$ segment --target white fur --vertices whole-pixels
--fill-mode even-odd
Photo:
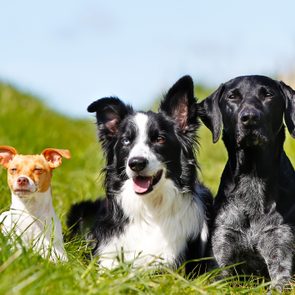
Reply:
[[[51,189],[50,188],[44,193],[37,192],[21,197],[12,193],[12,202],[9,211],[3,212],[0,216],[0,223],[2,226],[2,232],[6,235],[10,236],[14,240],[18,237],[20,237],[23,244],[28,247],[32,247],[34,251],[38,252],[42,257],[47,258],[55,262],[59,260],[66,261],[67,257],[63,244],[63,240],[61,224],[55,213],[52,203]]]
[[[146,168],[141,171],[141,174],[147,176],[152,176],[156,174],[159,170],[163,168],[163,163],[159,162],[155,155],[147,144],[147,131],[146,133],[147,128],[148,116],[143,113],[137,113],[134,118],[134,122],[138,129],[138,134],[133,147],[130,152],[127,161],[128,164],[129,159],[136,157],[143,157],[147,159],[149,163]],[[131,178],[134,176],[134,172],[130,168],[128,165],[126,165],[126,171],[127,175]]]
[[[133,190],[131,180],[126,182],[118,199],[126,215],[130,217],[130,224],[127,225],[124,233],[119,236],[115,236],[106,244],[101,245],[99,251],[101,255],[101,265],[108,268],[115,267],[118,263],[117,257],[123,248],[125,261],[134,261],[134,266],[146,266],[153,261],[157,263],[162,263],[170,267],[175,267],[174,264],[179,255],[184,253],[188,238],[194,238],[201,233],[202,238],[207,240],[208,230],[205,220],[202,204],[197,196],[186,195],[180,193],[171,180],[164,178],[150,194],[142,196],[137,195]]]
[[[15,190],[20,188],[18,183],[18,179],[22,178],[26,178],[27,179],[29,183],[26,187],[26,189],[33,193],[34,192],[36,192],[37,188],[36,184],[34,182],[31,178],[26,176],[27,175],[19,175],[14,181],[12,185],[13,186],[13,190]]]
[[[125,214],[129,218],[129,222],[126,226],[123,233],[113,237],[106,243],[102,243],[98,250],[100,257],[100,263],[103,267],[112,268],[118,265],[119,261],[118,257],[124,257],[124,261],[133,262],[133,266],[147,266],[154,263],[159,264],[163,264],[172,268],[176,268],[176,262],[185,252],[188,240],[196,238],[200,234],[204,252],[208,236],[208,229],[204,214],[203,205],[198,195],[182,194],[171,179],[166,178],[166,168],[165,164],[158,160],[156,156],[147,144],[147,130],[148,116],[143,113],[137,113],[133,119],[138,131],[134,146],[131,150],[126,164],[126,172],[129,178],[124,184],[119,195],[116,197]],[[147,176],[154,176],[158,171],[163,170],[160,181],[154,186],[152,192],[142,195],[136,194],[134,191],[132,178],[137,174],[129,168],[127,163],[133,157],[144,157],[148,160],[148,164],[146,168],[140,171],[140,175]]]

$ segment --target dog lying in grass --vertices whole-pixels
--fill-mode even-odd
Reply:
[[[23,245],[31,248],[42,256],[56,262],[59,260],[66,261],[67,257],[64,247],[61,224],[55,213],[52,203],[51,184],[52,170],[60,166],[62,162],[62,157],[70,159],[70,152],[66,150],[47,148],[39,155],[20,155],[13,147],[5,146],[0,146],[0,164],[7,169],[8,183],[11,193],[11,203],[10,210],[2,213],[0,216],[1,228],[2,232],[14,240],[20,239]]]
[[[94,255],[99,255],[100,265],[109,268],[117,266],[122,260],[126,262],[133,262],[135,266],[146,266],[154,263],[161,264],[175,269],[188,260],[203,258],[206,254],[209,235],[208,218],[211,208],[212,197],[208,190],[199,182],[197,175],[197,162],[195,157],[196,141],[196,132],[199,125],[198,118],[198,109],[194,94],[193,81],[188,75],[176,82],[161,102],[159,112],[135,112],[132,107],[123,103],[120,99],[113,97],[102,98],[94,102],[88,107],[88,111],[96,113],[99,140],[102,145],[106,158],[105,176],[106,199],[102,201],[88,202],[74,205],[69,213],[68,226],[75,230],[79,230],[91,219],[96,219],[87,238],[92,241]],[[196,263],[188,263],[186,269],[189,273],[195,268]]]

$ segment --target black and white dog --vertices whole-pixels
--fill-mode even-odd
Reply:
[[[106,156],[105,178],[106,196],[106,201],[86,202],[74,206],[69,215],[68,225],[83,221],[83,215],[87,220],[94,212],[96,221],[89,238],[95,241],[94,254],[100,256],[100,264],[108,269],[118,265],[118,257],[124,257],[124,261],[133,261],[135,266],[145,266],[156,262],[172,268],[176,268],[185,261],[204,257],[209,236],[208,220],[212,199],[210,192],[200,184],[197,178],[197,163],[195,158],[196,140],[196,131],[199,125],[198,118],[198,108],[194,95],[194,88],[192,78],[186,75],[178,81],[169,91],[161,103],[159,112],[137,112],[117,98],[113,97],[102,98],[92,103],[88,108],[88,112],[96,112],[99,138]],[[191,271],[195,265],[189,263],[186,271]]]
[[[295,224],[295,172],[283,149],[285,135],[283,115],[290,134],[295,138],[295,91],[283,83],[264,76],[244,76],[235,78],[220,86],[215,92],[202,102],[200,106],[203,110],[202,119],[205,124],[213,133],[213,141],[216,142],[220,136],[223,124],[223,140],[228,152],[229,159],[223,172],[219,189],[214,204],[215,218],[212,236],[212,243],[213,253],[219,266],[224,267],[240,262],[246,262],[238,270],[245,273],[271,276],[272,286],[280,291],[291,278],[294,241],[294,234],[292,228]],[[224,270],[223,275],[229,275],[230,270]]]

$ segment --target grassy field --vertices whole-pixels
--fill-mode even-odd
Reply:
[[[99,269],[95,259],[89,261],[84,257],[87,250],[84,242],[79,240],[65,245],[69,256],[69,262],[54,264],[40,258],[29,250],[17,250],[7,243],[7,239],[0,234],[0,294],[129,294],[247,294],[265,294],[267,284],[260,280],[258,284],[257,278],[251,278],[245,283],[240,282],[237,277],[230,278],[226,281],[214,281],[219,270],[208,273],[193,280],[184,277],[182,269],[176,272],[165,270],[160,273],[155,273],[142,269],[132,271],[130,265],[124,264],[112,271]],[[66,232],[65,221],[66,214],[72,203],[87,199],[94,199],[103,194],[103,176],[99,173],[104,164],[102,155],[96,139],[96,131],[94,123],[94,117],[89,116],[89,120],[79,120],[66,117],[51,110],[39,100],[29,95],[20,92],[9,86],[0,84],[0,145],[12,145],[21,153],[26,154],[40,153],[45,147],[67,148],[71,150],[72,160],[64,160],[62,166],[54,171],[53,188],[54,206]],[[213,146],[210,134],[203,126],[199,133],[200,137],[199,160],[202,170],[200,176],[206,185],[215,193],[219,184],[220,175],[226,159],[226,154],[221,141]],[[5,169],[0,168],[0,212],[5,211],[9,207],[10,199],[10,193],[7,186]],[[295,141],[288,138],[286,144],[287,152],[295,165]],[[199,88],[196,93],[203,98],[206,94],[206,90]]]

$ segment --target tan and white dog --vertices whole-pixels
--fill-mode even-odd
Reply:
[[[11,193],[11,203],[10,210],[2,213],[0,216],[0,223],[3,234],[10,236],[13,240],[20,239],[23,245],[31,248],[43,257],[55,262],[59,260],[63,261],[67,261],[67,255],[64,248],[63,238],[60,220],[56,216],[52,203],[51,186],[52,170],[60,166],[62,162],[62,157],[69,159],[71,156],[69,150],[49,148],[43,150],[40,155],[19,155],[15,148],[8,146],[0,146],[0,164],[7,169],[8,183]]]

